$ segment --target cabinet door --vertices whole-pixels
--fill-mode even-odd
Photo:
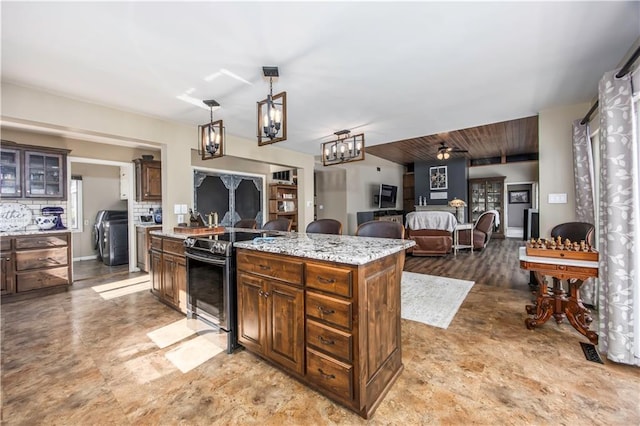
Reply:
[[[21,151],[16,149],[2,149],[0,152],[0,195],[4,198],[22,197],[22,178],[20,166],[21,161],[20,158]]]
[[[161,175],[161,165],[159,163],[145,163],[142,168],[143,190],[143,200],[161,200],[162,196]]]
[[[25,196],[35,198],[64,198],[65,193],[64,189],[63,162],[63,156],[56,154],[46,154],[37,152],[25,151],[25,183],[26,185]]]
[[[147,259],[148,255],[147,251],[146,234],[146,228],[139,226],[136,229],[136,245],[137,261],[137,265],[141,271],[147,271]]]
[[[238,339],[241,344],[252,351],[258,353],[265,353],[266,317],[266,309],[265,286],[262,279],[243,273],[239,273],[237,277],[238,301]]]
[[[153,250],[151,253],[151,260],[150,264],[151,272],[152,290],[161,296],[162,288],[162,255],[160,252]]]
[[[185,257],[177,256],[177,260],[175,269],[174,280],[176,304],[183,313],[187,313],[187,278],[186,259]]]
[[[179,257],[164,253],[162,259],[162,265],[163,271],[162,275],[163,279],[162,284],[162,295],[166,301],[176,305],[178,300],[177,296],[178,290],[178,283],[176,279],[178,272]]]
[[[8,252],[6,253],[0,253],[1,268],[0,269],[0,294],[2,295],[11,294],[15,292],[15,274],[13,264],[14,264],[13,260],[12,253]]]
[[[267,356],[272,360],[300,374],[304,374],[304,294],[302,289],[288,285],[278,283],[274,281],[269,281],[267,296],[268,321],[267,328]]]

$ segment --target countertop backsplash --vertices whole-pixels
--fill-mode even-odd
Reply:
[[[13,204],[18,204],[22,205],[31,212],[31,219],[27,225],[16,228],[12,223],[12,218],[0,216],[0,232],[26,231],[27,232],[36,231],[40,231],[34,220],[38,216],[42,216],[42,207],[62,207],[65,212],[61,215],[63,225],[68,228],[67,202],[58,200],[32,199],[23,199],[15,200],[3,199],[0,204],[4,207],[8,207]],[[3,207],[3,213],[6,211]]]

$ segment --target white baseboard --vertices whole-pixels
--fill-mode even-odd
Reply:
[[[73,259],[74,263],[76,261],[93,260],[97,259],[97,255],[93,255],[91,256],[85,256],[74,258]]]

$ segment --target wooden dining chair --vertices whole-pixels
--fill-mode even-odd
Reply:
[[[257,225],[257,223],[255,219],[241,219],[233,225],[233,226],[237,228],[241,228],[256,229]]]
[[[290,232],[292,225],[292,221],[286,218],[280,218],[273,220],[269,221],[264,224],[261,229],[268,230],[285,231]]]
[[[333,219],[318,219],[308,224],[305,231],[307,233],[314,233],[327,234],[342,235],[342,225],[340,221]]]
[[[393,221],[383,221],[376,220],[372,221],[366,222],[358,226],[355,236],[374,237],[385,238],[404,239],[405,228],[401,223]]]

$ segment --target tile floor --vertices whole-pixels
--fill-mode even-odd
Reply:
[[[85,280],[73,291],[1,305],[1,335],[2,423],[8,425],[101,425],[158,424],[219,425],[234,424],[279,425],[364,424],[368,422],[315,392],[244,350],[228,355],[222,351],[194,368],[188,356],[195,348],[178,349],[186,343],[195,341],[200,335],[185,333],[175,324],[184,321],[184,316],[158,302],[145,288],[106,299],[100,295],[118,285],[98,287],[138,275],[121,275]],[[447,330],[403,320],[402,329],[404,371],[368,424],[425,424],[584,424],[625,425],[640,424],[640,369],[606,361],[604,365],[586,361],[578,343],[586,340],[568,324],[556,325],[553,321],[536,330],[526,330],[524,305],[531,299],[528,289],[475,284]]]

